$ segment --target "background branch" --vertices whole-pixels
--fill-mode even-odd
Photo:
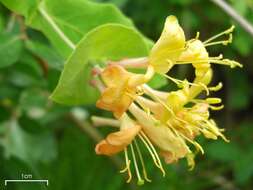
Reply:
[[[216,5],[218,6],[238,23],[241,27],[253,37],[253,27],[245,18],[240,15],[227,3],[223,0],[209,0],[212,2]]]

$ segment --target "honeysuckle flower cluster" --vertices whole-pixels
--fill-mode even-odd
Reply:
[[[222,88],[222,82],[213,87],[207,86],[211,81],[213,74],[211,64],[218,64],[227,65],[233,68],[237,66],[242,67],[242,65],[235,61],[223,58],[222,54],[215,57],[210,56],[206,47],[219,44],[226,45],[232,42],[232,33],[234,26],[223,32],[210,38],[204,42],[199,39],[199,33],[192,39],[186,41],[184,32],[175,16],[169,16],[166,20],[162,34],[151,50],[148,57],[136,58],[120,60],[115,62],[109,61],[105,68],[96,68],[93,70],[94,78],[92,84],[100,90],[101,95],[96,104],[98,108],[112,112],[115,118],[91,117],[95,126],[110,126],[115,127],[116,132],[110,133],[107,137],[97,144],[95,150],[97,154],[110,156],[124,151],[125,161],[125,168],[121,172],[128,172],[128,177],[127,182],[131,182],[132,176],[136,176],[138,180],[138,184],[142,184],[146,181],[150,182],[145,166],[146,156],[144,159],[140,146],[140,142],[146,147],[146,151],[150,154],[150,158],[161,171],[164,176],[165,174],[161,158],[168,164],[176,162],[182,158],[186,158],[190,169],[194,168],[194,158],[197,152],[205,153],[203,149],[196,139],[197,135],[203,135],[207,138],[216,140],[219,137],[227,141],[226,137],[222,134],[223,130],[218,128],[214,120],[210,119],[209,110],[219,110],[223,108],[220,98],[214,97],[209,97],[209,91],[217,91]],[[147,83],[151,80],[156,72],[177,84],[178,90],[169,92],[159,91],[150,87]],[[169,76],[170,69],[175,65],[181,65],[184,64],[192,64],[195,70],[195,79],[191,83],[187,79],[181,80]],[[147,71],[143,74],[139,74],[128,71],[129,68],[141,68]],[[221,36],[228,36],[228,40],[214,41]],[[197,97],[204,92],[207,98],[201,99]],[[190,149],[190,145],[194,145],[195,149]]]

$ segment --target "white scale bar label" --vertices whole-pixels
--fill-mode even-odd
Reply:
[[[5,180],[5,185],[6,187],[8,183],[11,182],[17,182],[32,183],[36,182],[39,183],[46,183],[47,187],[49,185],[49,181],[47,180]]]

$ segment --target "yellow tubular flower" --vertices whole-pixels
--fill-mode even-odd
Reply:
[[[181,53],[184,49],[185,43],[185,36],[183,31],[178,22],[177,18],[174,16],[168,16],[166,20],[163,31],[159,39],[155,44],[152,49],[149,56],[149,60],[150,64],[154,67],[155,71],[160,73],[164,73],[168,72],[178,58]]]
[[[137,95],[137,87],[142,84],[146,82],[152,77],[153,73],[153,69],[154,68],[150,67],[145,75],[141,74],[137,74],[131,73],[127,71],[122,67],[118,65],[109,65],[102,71],[101,76],[102,80],[104,83],[106,87],[102,93],[101,98],[97,101],[96,106],[102,109],[109,110],[107,111],[112,111],[114,115],[116,118],[120,118],[124,112],[128,109],[129,106]]]
[[[204,90],[206,90],[208,95],[209,91],[207,85],[211,82],[212,76],[212,71],[210,63],[214,63],[219,64],[228,65],[232,68],[236,66],[242,67],[240,63],[230,60],[226,59],[222,59],[222,55],[215,57],[210,57],[205,47],[218,44],[228,45],[227,44],[232,42],[232,33],[234,26],[227,30],[203,42],[199,40],[199,34],[198,32],[196,38],[186,41],[184,33],[177,20],[174,16],[167,17],[163,31],[159,39],[154,46],[151,51],[149,57],[149,64],[153,66],[156,71],[163,74],[167,73],[174,65],[179,64],[192,64],[195,69],[195,79],[192,84],[187,81],[181,81],[165,75],[164,76],[177,83],[183,89],[171,93],[168,97],[167,104],[171,105],[172,109],[179,109],[182,106],[198,95]],[[223,35],[229,35],[229,39],[221,41],[215,42],[211,42],[215,39]],[[173,104],[175,107],[173,108]]]
[[[210,68],[209,57],[208,53],[203,43],[199,40],[193,40],[188,43],[187,42],[187,47],[185,51],[183,51],[178,60],[178,63],[183,62],[187,62],[191,63],[192,61],[192,64],[195,69],[195,78],[193,82],[195,84],[201,84],[206,86],[211,82],[212,74],[212,69]],[[204,90],[203,86],[199,85],[200,86],[192,86],[190,90],[188,99],[193,98],[199,94],[200,92]]]
[[[181,137],[185,138],[186,137],[193,140],[196,136],[202,133],[206,136],[210,131],[209,137],[206,138],[210,138],[212,133],[212,139],[217,139],[218,136],[222,137],[226,142],[227,140],[221,132],[221,130],[217,128],[216,124],[211,120],[209,120],[209,113],[208,108],[213,109],[213,104],[217,104],[221,103],[221,99],[217,98],[208,98],[204,100],[194,99],[193,100],[194,105],[190,107],[177,107],[178,99],[173,99],[176,101],[171,101],[172,106],[167,104],[168,103],[162,99],[166,99],[163,96],[172,98],[171,93],[167,93],[163,92],[161,95],[161,92],[152,91],[146,84],[143,88],[145,93],[153,99],[153,101],[143,97],[139,97],[135,100],[140,106],[144,110],[149,110],[149,112],[146,111],[150,116],[152,113],[156,121],[165,125],[176,130],[184,136]],[[156,102],[154,101],[160,100],[161,101]],[[219,107],[214,107],[215,108]]]
[[[152,116],[147,114],[147,113],[134,104],[132,104],[129,108],[130,112],[135,116],[137,120],[141,125],[144,132],[155,145],[161,150],[162,154],[162,156],[164,156],[167,163],[171,163],[178,160],[179,158],[183,158],[187,154],[191,152],[184,140],[184,139],[179,136],[176,135],[171,129],[164,125],[160,124],[157,125],[154,119],[151,119]]]
[[[103,125],[107,125],[118,126],[120,129],[120,131],[109,134],[105,139],[101,141],[97,144],[95,149],[97,154],[110,156],[123,151],[125,155],[126,167],[120,172],[123,173],[127,171],[129,177],[127,182],[130,182],[132,176],[130,164],[132,160],[134,167],[138,180],[138,184],[142,185],[146,181],[150,182],[152,181],[148,178],[144,160],[142,153],[136,140],[137,136],[144,145],[151,156],[154,163],[162,172],[165,175],[163,168],[158,155],[156,151],[148,137],[146,136],[142,130],[142,126],[132,119],[125,113],[121,117],[118,121],[110,119],[95,117],[91,118],[96,126]],[[138,161],[140,161],[142,169],[142,172],[139,171]],[[132,159],[130,157],[131,154]]]
[[[184,105],[190,101],[192,99],[201,93],[205,88],[211,81],[212,75],[212,69],[210,68],[209,57],[208,53],[203,43],[199,40],[192,39],[194,40],[190,40],[187,44],[187,48],[182,52],[177,61],[176,64],[180,64],[191,63],[195,69],[195,78],[193,82],[193,85],[190,87],[188,82],[187,81],[183,84],[182,85],[182,89],[171,93],[169,95],[167,98],[167,104],[172,106],[172,109],[180,109],[180,107]],[[172,105],[175,105],[174,108]]]
[[[196,103],[193,107],[187,108],[182,107],[181,109],[176,111],[168,110],[165,103],[163,104],[157,103],[142,97],[137,97],[136,101],[148,115],[151,119],[154,115],[153,121],[159,126],[161,124],[171,128],[174,130],[178,131],[178,134],[182,134],[183,138],[187,137],[187,138],[192,140],[201,133],[206,134],[210,131],[217,140],[217,136],[221,136],[222,138],[226,140],[217,127],[210,122],[209,118],[209,114],[208,110],[209,106],[208,102],[211,103],[208,98],[205,103]],[[215,98],[209,98],[212,100],[216,100]],[[218,100],[216,103],[220,103]],[[146,110],[151,110],[149,111],[145,111]]]
[[[122,116],[120,120],[121,121],[120,130],[120,131],[112,133],[111,133],[103,140],[99,142],[96,146],[95,150],[97,154],[101,154],[110,156],[117,153],[122,151],[130,144],[131,144],[136,135],[138,134],[141,129],[142,128],[138,125],[136,125],[126,114]]]
[[[199,38],[199,32],[195,38],[186,41],[184,33],[175,16],[169,16],[166,20],[162,34],[151,50],[149,56],[145,57],[126,59],[108,64],[106,68],[102,70],[97,81],[101,85],[97,85],[102,94],[100,99],[96,103],[97,107],[113,112],[116,119],[108,119],[96,117],[93,118],[95,126],[108,125],[119,128],[119,131],[109,134],[105,139],[98,143],[95,149],[97,154],[101,154],[109,156],[124,151],[126,166],[121,172],[127,172],[129,177],[127,183],[132,179],[131,168],[134,168],[138,180],[138,184],[143,184],[145,180],[150,182],[145,168],[144,159],[137,142],[142,142],[154,163],[161,171],[165,175],[160,159],[156,151],[156,147],[159,150],[166,163],[172,163],[182,158],[186,157],[190,170],[195,166],[194,159],[197,152],[205,153],[203,149],[196,139],[197,135],[202,135],[207,138],[215,140],[219,137],[228,142],[227,138],[221,133],[225,130],[218,128],[215,122],[210,118],[209,109],[214,110],[219,110],[223,108],[221,98],[209,97],[209,91],[216,91],[222,88],[222,82],[213,87],[208,87],[213,75],[211,64],[218,64],[230,66],[232,68],[237,66],[242,67],[240,63],[227,59],[223,59],[222,55],[215,57],[211,57],[206,48],[210,46],[219,44],[226,45],[232,42],[232,36],[233,26],[227,30],[216,35],[203,42]],[[153,76],[155,71],[178,85],[178,90],[169,92],[160,91],[153,89],[146,84]],[[167,73],[174,65],[181,65],[184,64],[191,64],[195,70],[195,79],[191,82],[170,77]],[[146,74],[138,74],[132,73],[126,70],[128,68],[146,68]],[[230,36],[227,40],[215,41],[214,40],[224,35]],[[206,92],[206,98],[203,99],[197,98],[202,92]],[[196,150],[191,151],[189,144],[193,145]],[[142,172],[139,171],[138,160],[141,164]],[[133,161],[133,167],[129,166]]]

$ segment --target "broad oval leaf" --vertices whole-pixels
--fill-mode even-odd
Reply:
[[[140,34],[134,30],[128,27],[122,25],[116,24],[105,24],[93,30],[86,35],[81,41],[73,53],[67,61],[65,65],[58,84],[51,97],[55,102],[71,105],[76,105],[83,104],[94,103],[97,98],[98,93],[94,88],[89,85],[89,80],[91,79],[90,70],[92,66],[92,63],[99,61],[114,60],[118,60],[124,58],[139,57],[148,55],[148,48],[146,43]]]
[[[25,0],[21,1],[17,0],[0,0],[4,5],[13,11],[17,13],[25,16],[26,24],[30,26],[43,32],[44,34],[64,57],[68,57],[71,53],[74,47],[83,37],[86,33],[95,28],[101,25],[109,23],[117,23],[134,28],[134,27],[130,19],[123,15],[114,5],[110,4],[106,4],[91,2],[84,0],[36,0]]]

